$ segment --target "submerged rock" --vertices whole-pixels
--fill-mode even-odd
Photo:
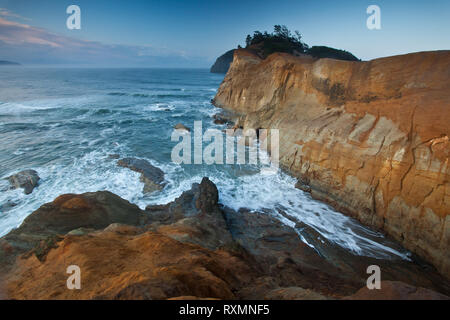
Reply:
[[[38,184],[40,178],[35,170],[25,170],[6,178],[8,179],[10,183],[12,188],[16,189],[20,188],[24,189],[24,193],[26,194],[30,194]]]
[[[143,193],[150,193],[161,190],[165,187],[164,178],[164,172],[160,169],[150,164],[148,161],[140,159],[132,158],[125,158],[118,161],[117,164],[122,167],[141,173],[140,181],[144,183]]]

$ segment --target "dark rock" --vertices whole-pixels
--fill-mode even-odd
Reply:
[[[160,169],[150,164],[148,161],[140,159],[132,158],[126,158],[119,160],[117,164],[122,167],[141,173],[140,179],[144,184],[144,193],[151,193],[163,189],[165,185],[164,180],[164,172]]]
[[[227,52],[218,58],[210,70],[211,73],[221,73],[226,74],[233,60],[234,54],[235,49],[234,49]]]
[[[310,193],[311,191],[311,187],[306,184],[302,181],[298,181],[295,185],[295,188],[299,189],[305,192]]]
[[[227,124],[229,125],[233,123],[233,121],[234,115],[233,115],[230,113],[225,112],[221,112],[214,115],[213,114],[214,123],[217,124],[221,125],[222,124]]]
[[[183,192],[181,196],[167,206],[150,206],[145,209],[149,214],[149,221],[154,222],[158,222],[164,226],[159,227],[158,232],[168,235],[179,241],[194,243],[210,249],[216,249],[220,247],[230,245],[233,241],[224,219],[222,211],[218,202],[218,191],[215,185],[208,178],[204,178],[200,184],[195,183],[190,190]]]
[[[118,154],[110,154],[109,156],[108,154],[108,159],[113,159],[113,160],[121,158],[120,157],[120,155]]]
[[[40,179],[37,172],[34,170],[24,170],[7,178],[14,189],[20,188],[24,189],[24,194],[28,194],[32,193],[33,189],[37,186]]]
[[[357,279],[346,279],[340,270],[319,256],[316,251],[304,243],[294,229],[281,223],[278,219],[264,213],[251,212],[245,209],[235,211],[225,208],[224,213],[228,228],[233,238],[237,242],[255,259],[256,263],[263,273],[270,276],[271,285],[267,286],[269,280],[264,280],[261,284],[256,283],[246,289],[241,293],[252,299],[258,297],[253,295],[252,291],[258,292],[270,290],[279,287],[288,287],[295,286],[307,289],[314,288],[323,294],[352,292],[356,288],[361,285],[361,281]]]

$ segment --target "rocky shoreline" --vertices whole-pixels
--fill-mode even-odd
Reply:
[[[446,277],[450,277],[450,196],[450,167],[448,161],[450,150],[448,126],[450,93],[448,74],[450,66],[450,51],[425,52],[385,58],[364,62],[354,62],[293,56],[276,52],[263,60],[248,50],[235,50],[233,62],[213,101],[216,106],[234,114],[235,128],[280,129],[280,166],[299,180],[298,187],[311,193],[314,198],[331,204],[338,210],[358,219],[363,223],[383,231],[432,264]]]
[[[383,271],[383,292],[393,299],[411,299],[415,298],[448,299],[450,285],[429,266],[401,260],[382,260],[356,256],[330,243],[324,243],[329,253],[326,258],[300,240],[297,232],[269,215],[242,209],[237,212],[221,205],[217,188],[207,177],[169,204],[149,206],[144,210],[107,191],[77,195],[73,194],[63,195],[38,209],[25,219],[21,226],[0,239],[0,296],[9,299],[189,299],[203,298],[226,299],[352,299],[377,297],[380,293],[367,292],[363,289],[367,277],[366,269],[369,264],[379,264]],[[66,286],[68,265],[78,265],[82,273],[82,290],[68,290]]]

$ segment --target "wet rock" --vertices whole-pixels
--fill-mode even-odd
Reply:
[[[146,211],[150,213],[149,216],[150,221],[157,221],[163,225],[158,228],[158,232],[162,233],[180,241],[198,244],[210,249],[216,249],[220,247],[230,245],[233,241],[224,218],[222,211],[218,202],[219,197],[217,187],[207,178],[203,178],[200,184],[195,183],[190,190],[186,191],[178,198],[167,206],[164,207],[154,206],[147,207]]]
[[[310,193],[311,191],[311,187],[306,184],[306,183],[302,181],[298,181],[295,185],[295,188],[299,189],[305,192]]]
[[[110,154],[109,156],[108,154],[108,159],[110,159],[115,160],[120,158],[120,155],[118,154]]]
[[[222,111],[212,116],[213,120],[215,124],[225,124],[230,125],[235,121],[233,121],[236,116],[230,112],[224,111]]]
[[[381,281],[381,289],[377,289],[371,290],[366,287],[361,288],[357,293],[343,299],[350,300],[450,300],[450,297],[431,290],[406,284],[398,281]]]
[[[24,194],[28,194],[32,193],[33,189],[37,186],[40,179],[37,172],[34,170],[25,170],[6,178],[8,179],[10,183],[12,188],[16,189],[20,188],[24,189]]]
[[[164,178],[164,172],[160,169],[150,164],[148,161],[140,159],[132,158],[126,158],[119,160],[117,164],[122,167],[141,173],[140,179],[144,184],[143,193],[150,193],[161,190],[165,187]]]
[[[186,127],[186,126],[180,123],[176,125],[175,124],[174,129],[179,130],[181,130],[189,132],[191,131],[190,128]]]

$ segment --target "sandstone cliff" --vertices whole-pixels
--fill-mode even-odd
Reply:
[[[378,59],[366,62],[355,62],[292,56],[287,54],[276,53],[263,60],[246,50],[237,50],[232,64],[214,100],[215,105],[238,113],[237,126],[248,128],[278,128],[280,132],[280,164],[310,189],[313,196],[329,202],[340,210],[357,218],[364,223],[382,229],[401,242],[407,248],[434,264],[442,274],[450,278],[450,168],[449,164],[450,142],[450,51],[424,52]]]

